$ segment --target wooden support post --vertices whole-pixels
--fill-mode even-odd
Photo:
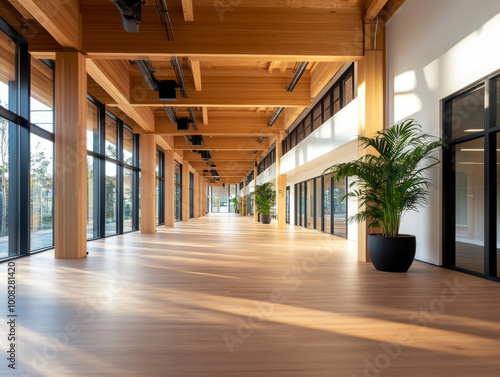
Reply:
[[[194,175],[194,185],[193,200],[194,218],[199,218],[200,216],[200,200],[199,202],[200,188],[199,176],[196,172]]]
[[[165,227],[174,227],[175,221],[175,165],[174,150],[166,150],[165,153]]]
[[[259,222],[258,208],[257,207],[255,197],[254,200],[254,220],[255,222]],[[254,168],[254,176],[255,188],[257,185],[258,167],[256,165]]]
[[[358,135],[367,136],[373,136],[379,130],[383,129],[384,125],[384,77],[385,67],[383,50],[367,50],[364,58],[359,61],[358,66],[358,92],[359,116]],[[370,261],[367,249],[367,234],[369,234],[367,224],[363,222],[358,224],[358,260],[366,262]],[[360,157],[368,152],[368,151],[358,146],[358,157]]]
[[[141,233],[150,234],[156,232],[156,200],[155,196],[156,186],[156,175],[155,171],[156,157],[156,139],[154,134],[142,134],[140,141],[141,169],[141,179],[140,183],[141,191]]]
[[[276,191],[277,225],[278,229],[286,229],[286,174],[280,174],[280,160],[283,154],[282,151],[282,142],[285,137],[284,131],[280,131],[277,138],[276,145]]]
[[[182,222],[188,222],[190,215],[190,210],[189,183],[190,185],[189,178],[189,166],[187,162],[185,162],[182,167]]]
[[[86,222],[87,200],[87,163],[86,140],[86,94],[87,86],[86,59],[80,52],[62,52],[56,54],[55,99],[56,99],[55,134],[54,229],[55,259],[73,259],[86,257]]]

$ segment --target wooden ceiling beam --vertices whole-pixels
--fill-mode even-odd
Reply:
[[[176,101],[168,102],[169,106],[192,107],[292,107],[296,106],[309,107],[311,102],[310,93],[311,78],[308,72],[301,77],[293,92],[285,91],[290,79],[289,75],[276,72],[271,75],[261,71],[251,71],[231,70],[222,72],[215,71],[204,73],[203,84],[203,91],[196,91],[194,77],[185,75],[186,88],[189,94],[188,98],[181,97],[178,93]],[[158,93],[150,89],[142,76],[132,75],[131,80],[131,104],[136,105],[157,107],[162,105]],[[157,76],[162,77],[163,73],[159,72]]]
[[[334,76],[342,67],[345,63],[333,62],[321,62],[317,64],[317,65],[315,70],[311,74],[311,98],[315,98],[321,91],[325,86]]]
[[[204,146],[197,147],[186,141],[184,137],[180,136],[174,136],[174,148],[177,150],[253,150],[265,150],[269,149],[270,143],[269,138],[265,138],[260,144],[257,137],[247,137],[225,136],[208,137],[204,138]]]
[[[63,47],[72,48],[79,50],[81,49],[82,42],[81,38],[80,5],[78,0],[60,1],[50,0],[18,0],[17,3],[24,8],[39,22],[44,29],[48,31],[53,38]]]
[[[363,15],[363,9],[339,9],[334,12],[327,12],[323,9],[290,8],[285,11],[279,8],[257,8],[240,6],[232,8],[231,12],[226,14],[223,23],[220,19],[216,7],[197,7],[197,20],[193,23],[184,21],[184,11],[178,7],[169,7],[169,12],[175,32],[176,43],[167,40],[164,28],[159,19],[155,7],[143,7],[141,29],[141,33],[127,33],[123,28],[121,17],[115,6],[111,4],[88,5],[82,4],[83,51],[91,57],[111,57],[135,59],[158,56],[204,56],[209,55],[259,57],[264,61],[283,61],[293,57],[292,61],[329,61],[333,58],[357,60],[363,56],[362,33],[361,22]],[[27,3],[31,0],[21,0]]]
[[[194,83],[195,89],[197,91],[201,91],[202,89],[201,74],[200,61],[196,60],[190,60]]]
[[[388,0],[368,0],[367,3],[368,6],[366,10],[365,16],[365,20],[368,21],[374,20],[379,13],[384,7],[387,4]]]
[[[202,111],[203,125],[207,126],[209,124],[208,117],[208,107],[204,106],[202,107]]]
[[[182,4],[184,19],[184,21],[194,21],[194,17],[193,4],[192,0],[182,0]]]
[[[214,169],[216,170],[218,169],[227,171],[234,170],[241,170],[246,171],[254,168],[254,161],[243,162],[243,161],[237,162],[215,162],[216,168],[211,168],[204,162],[190,162],[190,165],[196,170]]]
[[[257,155],[252,152],[254,151],[242,150],[240,151],[225,151],[211,152],[211,161],[217,162],[220,161],[252,161],[256,159]],[[204,161],[199,153],[195,152],[187,151],[184,154],[184,160],[192,162],[202,162]]]
[[[99,86],[101,86],[116,102],[118,107],[137,123],[141,127],[146,131],[154,131],[154,112],[152,109],[143,107],[135,107],[130,105],[130,67],[127,61],[115,60],[95,60],[87,59],[87,72]]]

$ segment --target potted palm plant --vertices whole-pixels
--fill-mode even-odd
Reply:
[[[337,180],[351,176],[350,186],[353,190],[345,196],[358,197],[359,212],[351,217],[349,221],[367,221],[370,227],[379,229],[379,233],[369,234],[367,245],[371,260],[377,270],[393,272],[406,272],[414,260],[416,248],[415,236],[398,233],[403,213],[426,205],[431,183],[425,172],[440,162],[432,153],[437,149],[445,146],[442,139],[424,133],[420,125],[413,120],[407,120],[379,132],[373,137],[358,137],[364,149],[373,149],[376,153],[369,153],[353,161],[334,165],[325,170]]]
[[[264,224],[271,224],[271,209],[274,205],[276,201],[276,191],[271,188],[271,184],[269,182],[255,187],[254,194],[256,207],[260,214],[261,222]]]
[[[230,202],[233,204],[234,208],[234,213],[238,214],[239,212],[238,208],[239,204],[238,198],[236,197],[231,199],[230,198]]]

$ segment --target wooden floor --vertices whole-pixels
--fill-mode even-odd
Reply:
[[[88,243],[90,254],[86,260],[55,260],[51,251],[17,260],[18,365],[26,374],[10,373],[6,366],[5,353],[7,328],[2,324],[0,376],[162,376],[177,377],[274,376],[278,377],[447,376],[500,376],[500,284],[415,261],[408,274],[379,273],[369,264],[356,262],[356,243],[299,227],[278,231],[272,226],[253,223],[253,219],[224,214],[177,224],[175,229],[160,228],[156,235],[129,234]],[[1,289],[0,314],[6,313],[6,289]],[[6,263],[0,265],[1,285],[6,284]]]

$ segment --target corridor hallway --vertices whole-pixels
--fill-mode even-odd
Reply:
[[[89,242],[87,260],[55,260],[53,250],[16,260],[17,292],[18,370],[10,375],[2,364],[2,376],[32,376],[57,377],[74,376],[263,377],[382,376],[387,377],[456,376],[498,376],[500,368],[500,287],[497,283],[418,262],[405,274],[381,273],[370,264],[356,262],[356,243],[315,231],[289,226],[283,231],[277,231],[274,223],[267,226],[233,214],[211,214],[206,217],[176,224],[175,228],[160,227],[154,236],[135,233]],[[7,262],[0,265],[4,288],[6,283]],[[6,313],[6,289],[2,289],[2,313]],[[6,347],[6,336],[1,336],[2,352]]]

